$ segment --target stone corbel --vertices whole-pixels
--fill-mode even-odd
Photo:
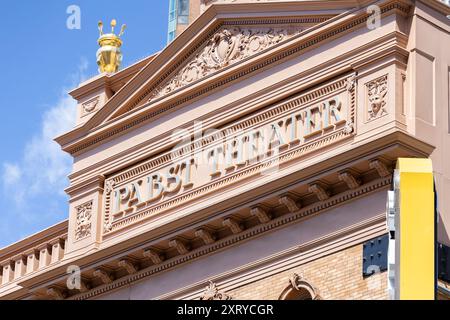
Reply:
[[[0,266],[2,269],[2,280],[1,284],[4,285],[14,280],[13,262],[9,260],[8,261],[4,261],[4,262],[0,264]]]
[[[265,209],[260,206],[256,206],[252,208],[251,208],[250,212],[252,216],[256,216],[258,219],[260,223],[266,223],[270,221],[271,221],[272,217],[271,216]]]
[[[223,221],[223,225],[231,230],[233,234],[237,234],[243,231],[244,229],[243,225],[237,222],[235,219],[231,218],[228,218]]]
[[[104,284],[108,284],[112,282],[114,280],[111,274],[102,269],[98,269],[93,272],[94,277],[99,278],[102,282]]]
[[[328,191],[318,183],[314,183],[309,185],[309,192],[314,193],[320,201],[324,201],[329,199],[330,197],[330,195]]]
[[[347,171],[343,171],[338,174],[339,180],[345,182],[347,185],[349,189],[354,189],[358,188],[361,184],[361,180],[360,179],[355,177],[350,171],[346,170]]]
[[[386,164],[379,159],[374,159],[370,161],[369,164],[370,169],[375,169],[380,177],[386,177],[392,174],[391,173],[391,172]]]
[[[195,236],[201,238],[206,245],[214,243],[216,240],[216,236],[211,232],[203,228],[195,231]]]
[[[156,251],[152,249],[146,249],[143,254],[145,258],[147,258],[151,260],[153,264],[157,265],[163,262],[165,257],[163,255]]]
[[[80,288],[78,290],[82,293],[84,293],[90,290],[90,286],[86,280],[81,279],[80,282]]]
[[[39,253],[39,269],[42,269],[50,265],[51,261],[51,255],[52,249],[51,245],[47,244],[43,244],[43,245],[38,247]]]
[[[126,270],[126,271],[129,275],[133,274],[137,272],[137,269],[135,265],[127,259],[121,259],[123,260],[119,261],[118,266]]]
[[[31,250],[26,252],[27,259],[26,268],[26,274],[29,274],[33,272],[38,270],[39,266],[39,250],[35,249],[33,249]]]
[[[169,246],[176,249],[180,255],[182,255],[187,254],[190,250],[190,246],[183,241],[179,239],[171,239],[173,240],[169,241]]]
[[[48,288],[46,292],[48,296],[54,300],[64,300],[66,295],[65,294],[61,289],[54,287],[50,288]]]
[[[64,251],[65,239],[59,238],[58,238],[49,242],[49,243],[51,247],[51,264],[55,263],[62,260],[64,256]]]
[[[26,262],[27,260],[25,255],[21,254],[12,259],[14,262],[15,267],[14,268],[14,279],[17,279],[25,275],[26,273]]]
[[[279,199],[279,203],[282,205],[286,206],[291,213],[295,212],[301,209],[301,206],[289,195],[282,195]]]

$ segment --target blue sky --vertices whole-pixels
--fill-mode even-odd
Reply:
[[[0,206],[0,248],[10,244],[65,219],[68,214],[67,198],[63,191],[68,184],[66,177],[71,168],[71,158],[62,152],[52,139],[73,126],[75,106],[74,101],[65,94],[81,81],[98,73],[95,58],[98,34],[97,24],[100,19],[104,21],[106,32],[111,18],[116,18],[119,26],[126,22],[127,29],[123,38],[124,67],[166,46],[168,0],[132,0],[128,1],[96,0],[17,0],[0,2],[0,20],[3,25],[0,48],[0,65],[2,73],[0,80],[0,106],[2,118],[0,129]],[[69,30],[65,24],[70,15],[65,12],[70,5],[77,5],[81,10],[81,30]]]

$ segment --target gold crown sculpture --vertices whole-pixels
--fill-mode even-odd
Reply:
[[[101,20],[98,24],[98,27],[100,32],[100,36],[98,40],[100,47],[97,52],[97,63],[99,67],[99,72],[113,73],[118,71],[122,62],[123,57],[120,48],[122,45],[122,41],[120,38],[123,34],[127,25],[122,25],[119,35],[114,34],[114,28],[116,27],[117,23],[114,18],[111,22],[111,33],[105,34],[103,32],[103,24]]]

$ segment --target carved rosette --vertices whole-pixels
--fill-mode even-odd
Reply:
[[[75,240],[80,240],[90,236],[92,227],[92,211],[93,201],[90,201],[81,205],[76,208],[76,223],[75,236]]]
[[[153,91],[149,98],[150,101],[168,94],[195,81],[205,77],[234,63],[266,49],[302,31],[300,27],[296,28],[293,33],[290,28],[275,28],[261,27],[243,28],[237,27],[224,28],[215,33],[202,49],[196,54],[194,58],[182,67],[179,70],[172,79]]]
[[[216,285],[216,284],[209,280],[209,284],[200,298],[200,300],[232,300],[232,297],[226,294],[219,291]]]
[[[384,115],[388,114],[386,109],[388,88],[388,77],[389,76],[385,75],[381,77],[373,80],[366,84],[367,92],[367,106],[368,104],[367,115],[368,121],[371,121],[381,117]]]

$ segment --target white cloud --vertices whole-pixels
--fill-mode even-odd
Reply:
[[[43,114],[40,132],[35,133],[30,140],[24,147],[22,158],[12,163],[3,163],[3,171],[2,176],[5,195],[11,197],[19,207],[26,206],[33,198],[41,196],[64,195],[63,189],[67,186],[67,176],[70,172],[72,164],[71,157],[62,151],[60,147],[53,139],[57,136],[73,128],[75,123],[76,111],[76,101],[66,94],[67,89],[63,89],[61,96],[58,101]],[[87,63],[84,58],[80,64],[77,71],[70,75],[71,82],[76,85],[84,80],[84,74],[87,68]]]
[[[6,187],[17,183],[21,177],[22,173],[20,169],[17,164],[4,163],[3,166],[3,182],[5,186]]]

